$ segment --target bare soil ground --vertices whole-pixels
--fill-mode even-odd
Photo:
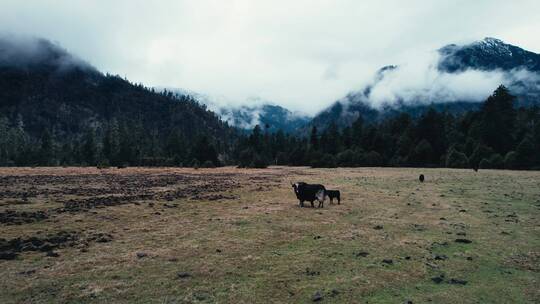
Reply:
[[[279,167],[257,170],[226,168],[212,169],[156,168],[99,169],[93,168],[0,168],[0,303],[308,303],[313,301],[327,303],[540,303],[540,172],[479,170],[364,168],[352,169],[318,169]],[[325,208],[300,208],[290,185],[294,181],[317,182],[342,192],[342,205],[325,203]],[[423,184],[417,180],[421,172],[427,178]]]

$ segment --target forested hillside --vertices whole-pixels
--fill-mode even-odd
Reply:
[[[214,166],[219,164],[218,155],[227,156],[235,132],[214,114],[188,96],[176,95],[166,91],[158,93],[141,85],[134,84],[117,76],[102,74],[88,64],[74,57],[56,45],[46,40],[18,42],[0,40],[0,165],[181,165],[210,161]]]

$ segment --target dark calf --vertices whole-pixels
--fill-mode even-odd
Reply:
[[[339,205],[340,203],[340,191],[338,190],[326,190],[326,193],[330,200],[331,205],[333,203],[333,199],[336,198],[338,202]]]

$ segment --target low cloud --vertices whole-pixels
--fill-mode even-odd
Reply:
[[[229,123],[230,125],[238,127],[242,129],[251,129],[260,124],[261,108],[249,108],[242,107],[238,108],[220,108],[218,111],[218,115],[220,115],[221,119]]]
[[[270,102],[257,98],[252,98],[242,101],[233,101],[223,96],[213,96],[196,92],[190,90],[174,88],[166,88],[166,90],[182,95],[189,95],[201,104],[204,104],[207,108],[215,113],[224,121],[230,125],[245,129],[251,129],[260,123],[260,115],[263,111],[262,107]],[[163,90],[165,88],[155,88],[159,91]]]
[[[0,34],[0,66],[11,67],[26,68],[35,65],[48,65],[56,68],[56,71],[61,72],[68,70],[74,67],[96,70],[86,62],[69,53],[59,45],[45,39],[21,35],[16,35]]]
[[[220,116],[222,120],[227,122],[231,125],[244,129],[251,129],[258,125],[262,125],[261,118],[263,116],[269,117],[269,115],[274,115],[277,113],[267,112],[273,110],[269,107],[277,106],[276,104],[259,98],[252,98],[247,100],[242,104],[232,105],[222,100],[219,105],[208,101],[205,103],[209,108]],[[282,110],[287,111],[286,115],[277,117],[278,120],[284,119],[288,122],[293,122],[298,119],[305,119],[309,117],[308,115],[300,112],[292,112],[287,109]]]
[[[536,52],[540,52],[540,38],[534,34],[539,25],[540,2],[536,0],[510,1],[497,0],[485,1],[381,0],[377,1],[337,0],[310,1],[264,0],[217,1],[213,0],[109,1],[1,0],[0,29],[6,32],[39,36],[55,41],[106,73],[118,74],[134,82],[152,86],[181,87],[216,96],[223,95],[233,102],[246,100],[250,96],[259,96],[291,109],[304,111],[314,114],[352,90],[359,89],[378,67],[391,63],[400,64],[403,54],[437,48],[452,42],[481,39],[486,36],[492,36]]]
[[[388,69],[376,75],[371,83],[366,84],[367,90],[357,92],[352,94],[353,98],[361,99],[377,109],[383,106],[401,104],[424,104],[448,102],[477,102],[485,100],[500,84],[508,86],[517,93],[522,93],[517,91],[539,85],[539,75],[522,69],[507,71],[500,70],[488,71],[474,70],[470,69],[460,72],[450,73],[441,71],[437,67],[441,58],[438,52],[432,52],[408,59],[406,63],[401,64],[394,69]]]

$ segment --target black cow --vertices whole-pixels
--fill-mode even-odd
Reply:
[[[340,203],[340,191],[338,190],[326,190],[326,194],[329,198],[330,199],[330,203],[333,204],[333,199],[336,198],[338,202],[339,205]]]
[[[324,202],[326,195],[326,190],[324,186],[319,184],[309,184],[302,182],[297,182],[299,183],[292,184],[292,186],[296,195],[299,200],[301,207],[304,207],[304,201],[309,201],[314,209],[314,202],[316,199],[319,203],[319,208],[324,208]]]

